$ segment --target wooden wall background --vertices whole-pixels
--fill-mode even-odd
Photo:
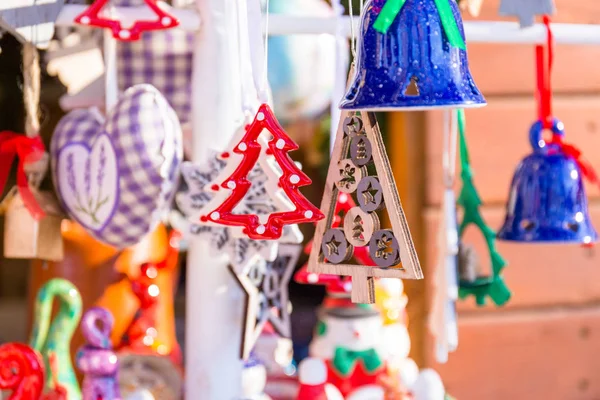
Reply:
[[[430,352],[431,344],[425,326],[431,291],[426,282],[408,282],[410,328],[413,341],[413,356],[423,364],[432,366],[440,372],[451,394],[462,400],[540,399],[549,400],[600,400],[600,382],[597,378],[600,367],[600,249],[586,250],[578,246],[542,246],[499,243],[499,249],[509,263],[504,276],[514,295],[508,307],[499,309],[492,305],[479,310],[472,299],[459,305],[459,348],[446,365],[436,365]],[[510,183],[517,163],[531,151],[527,137],[530,126],[536,117],[534,48],[530,45],[471,44],[468,49],[472,75],[489,102],[486,108],[467,111],[467,132],[476,184],[485,203],[483,212],[491,226],[497,229],[501,226]],[[434,272],[435,244],[441,199],[442,113],[432,112],[420,116],[398,115],[393,117],[394,126],[406,132],[390,138],[394,149],[399,149],[394,169],[403,188],[402,198],[413,218],[411,229],[418,243],[426,278]],[[567,140],[577,144],[596,168],[600,169],[600,73],[597,66],[600,59],[600,47],[557,45],[555,53],[553,84],[555,93],[553,113],[565,123]],[[600,4],[593,0],[556,0],[558,12],[552,21],[575,23],[600,23]],[[590,211],[596,227],[600,230],[600,188],[587,186],[590,201]],[[481,20],[496,19],[500,0],[485,0]],[[486,254],[483,241],[469,231],[469,239],[482,255]],[[409,171],[401,171],[408,163]]]

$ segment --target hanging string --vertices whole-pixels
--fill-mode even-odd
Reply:
[[[264,43],[264,53],[263,66],[261,87],[257,88],[258,92],[259,100],[263,103],[268,103],[268,71],[269,33],[270,9],[270,1],[266,0],[265,20]]]
[[[536,45],[536,60],[537,82],[537,90],[539,118],[542,122],[545,129],[551,129],[553,124],[552,109],[552,100],[551,77],[553,62],[554,41],[549,16],[545,15],[543,18],[543,22],[547,30],[547,41],[546,45]],[[546,61],[546,50],[547,52],[547,64]]]
[[[255,72],[252,66],[251,55],[251,46],[248,27],[248,9],[245,1],[238,1],[237,13],[238,25],[238,41],[239,53],[238,51],[239,60],[238,64],[241,84],[241,92],[242,108],[244,115],[244,119],[254,112],[255,104],[255,99],[253,95],[253,90],[249,87],[248,83],[254,81],[253,73]]]
[[[348,0],[349,8],[350,25],[351,35],[351,52],[353,60],[352,62],[354,63],[356,58],[356,35],[354,22],[353,1],[354,0]]]
[[[34,44],[30,43],[25,43],[23,49],[23,90],[25,113],[25,132],[28,137],[34,137],[38,135],[40,130],[39,110],[40,88],[41,75],[39,61],[39,54]]]
[[[444,127],[443,156],[442,160],[444,177],[443,176],[445,188],[452,188],[454,184],[456,168],[457,147],[458,141],[458,117],[457,113],[447,109],[444,113]]]

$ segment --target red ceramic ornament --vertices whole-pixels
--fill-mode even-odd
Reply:
[[[101,17],[99,15],[103,8],[108,4],[109,0],[96,0],[94,3],[75,19],[76,23],[88,26],[111,29],[115,38],[122,41],[135,41],[140,39],[142,33],[148,31],[169,29],[179,25],[179,21],[175,17],[163,10],[157,5],[156,0],[144,0],[147,6],[153,11],[156,16],[156,20],[137,20],[130,28],[124,28],[120,20]]]
[[[12,391],[7,400],[39,400],[41,396],[44,385],[44,371],[42,361],[40,355],[29,346],[19,343],[9,343],[0,346],[0,390],[8,390]]]
[[[311,222],[316,222],[324,218],[323,213],[299,192],[298,188],[309,185],[313,182],[303,173],[289,156],[287,152],[297,150],[298,146],[285,132],[278,122],[268,104],[262,104],[259,109],[253,122],[246,129],[245,135],[234,149],[234,153],[244,155],[242,160],[231,176],[221,183],[220,187],[231,190],[231,194],[223,203],[213,210],[200,218],[202,222],[210,222],[230,226],[238,226],[243,227],[243,233],[253,240],[275,240],[281,237],[284,226],[288,225]],[[283,172],[277,183],[297,209],[290,211],[277,212],[270,214],[266,224],[262,224],[258,216],[254,214],[234,214],[233,210],[247,194],[253,183],[246,178],[260,158],[262,148],[258,140],[264,129],[270,132],[273,137],[268,143],[267,154],[274,156],[276,162]]]

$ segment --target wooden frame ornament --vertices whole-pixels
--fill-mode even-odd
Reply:
[[[290,318],[291,308],[289,303],[288,286],[302,249],[301,245],[291,244],[279,244],[279,252],[277,258],[271,262],[264,261],[256,263],[243,271],[239,272],[231,265],[230,270],[246,294],[243,333],[240,351],[241,358],[245,360],[249,358],[251,351],[263,330],[267,322],[270,322],[276,332],[282,337],[291,338],[291,322]]]
[[[331,159],[321,206],[327,218],[318,222],[308,265],[308,271],[312,273],[352,276],[352,289],[351,298],[354,303],[375,303],[374,278],[422,279],[423,275],[401,203],[381,133],[374,113],[348,111],[342,113]],[[350,243],[365,242],[358,238],[347,239],[343,225],[336,229],[331,229],[335,213],[335,207],[339,192],[337,179],[341,176],[338,165],[341,160],[348,171],[346,160],[352,160],[362,174],[366,165],[373,165],[376,173],[372,175],[361,176],[355,193],[357,197],[360,210],[371,215],[374,221],[377,216],[376,211],[385,208],[388,212],[392,230],[365,231],[365,235],[371,237],[368,246],[371,257],[375,262],[375,266],[347,264],[353,253],[353,247]],[[359,222],[363,229],[378,229],[378,224]],[[324,249],[335,257],[328,261],[324,253]],[[360,230],[346,229],[346,233],[355,232],[361,234]]]

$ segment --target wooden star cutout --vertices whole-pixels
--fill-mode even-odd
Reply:
[[[243,336],[241,346],[241,358],[247,359],[253,347],[267,322],[269,322],[280,336],[288,338],[291,336],[291,328],[290,317],[291,309],[288,294],[288,285],[298,260],[302,247],[294,244],[280,244],[277,258],[271,262],[262,261],[255,263],[240,273],[236,272],[236,268],[230,267],[230,270],[246,294]]]

